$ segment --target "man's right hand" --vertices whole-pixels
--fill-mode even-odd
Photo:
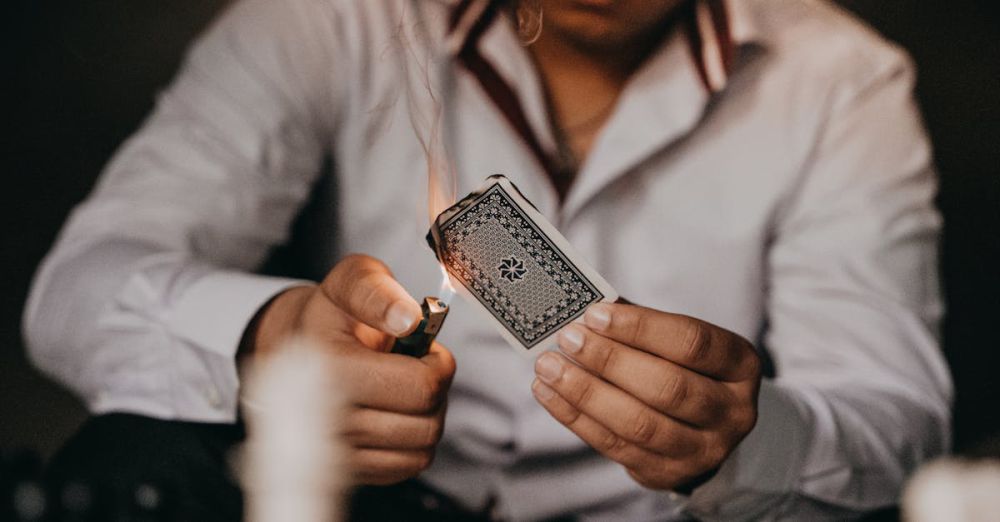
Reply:
[[[389,352],[395,338],[412,333],[421,319],[420,306],[402,287],[383,263],[369,256],[351,255],[337,264],[320,285],[292,288],[277,296],[260,313],[244,338],[244,356],[257,360],[268,357],[288,335],[304,335],[326,346],[337,354],[339,379],[343,380],[351,405],[344,422],[343,435],[350,448],[349,461],[357,481],[363,484],[391,484],[415,476],[430,465],[443,428],[447,392],[455,370],[455,362],[449,351],[435,342],[427,355],[419,359]]]

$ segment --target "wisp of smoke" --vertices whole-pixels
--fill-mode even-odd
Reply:
[[[451,101],[454,80],[449,47],[443,43],[443,38],[434,39],[431,34],[444,29],[444,21],[429,15],[421,2],[417,0],[411,0],[401,14],[395,36],[395,43],[398,49],[398,57],[403,71],[410,123],[425,155],[428,185],[428,212],[429,224],[442,211],[456,202],[457,186],[453,163],[447,145],[452,124]]]

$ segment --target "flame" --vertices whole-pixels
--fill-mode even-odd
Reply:
[[[446,304],[450,304],[451,299],[455,296],[456,291],[451,283],[449,274],[443,264],[439,265],[442,276],[442,279],[438,295],[438,299]]]
[[[439,214],[457,202],[457,182],[452,160],[446,149],[445,127],[447,123],[445,102],[450,96],[452,91],[450,69],[447,65],[451,60],[451,56],[439,56],[439,64],[434,64],[434,57],[421,54],[417,49],[432,49],[434,45],[428,45],[429,33],[421,32],[426,27],[421,24],[400,24],[400,27],[412,28],[415,32],[403,30],[397,34],[402,53],[402,64],[405,70],[405,84],[408,101],[410,123],[425,155],[427,174],[427,209],[429,226],[433,227]],[[446,269],[440,264],[442,279],[439,299],[447,303],[456,294]],[[418,45],[413,45],[410,38],[424,38]],[[422,16],[418,8],[417,15]]]
[[[433,228],[438,215],[445,210],[455,204],[457,197],[457,192],[455,176],[441,141],[440,115],[434,119],[429,145],[425,149],[427,168],[428,190],[427,194],[428,202],[427,208],[429,221],[429,225]],[[447,305],[456,293],[451,283],[449,274],[443,264],[439,264],[442,277],[438,298]]]
[[[435,226],[435,222],[438,215],[445,210],[455,204],[457,195],[456,183],[453,171],[450,167],[446,154],[440,142],[441,138],[440,119],[435,118],[430,145],[425,149],[427,168],[428,190],[427,195],[428,201],[427,208],[430,227]],[[449,274],[443,264],[439,264],[442,277],[438,298],[447,305],[455,294],[455,290],[451,283]]]

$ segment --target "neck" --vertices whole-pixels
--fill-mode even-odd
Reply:
[[[555,73],[581,75],[596,75],[603,76],[613,82],[622,83],[638,70],[647,58],[662,42],[671,30],[682,10],[678,1],[677,6],[660,21],[651,25],[640,33],[631,35],[627,39],[591,40],[561,29],[557,23],[544,27],[537,41],[528,47],[528,51],[544,74]]]
[[[567,76],[578,78],[592,78],[602,83],[623,84],[638,68],[647,52],[626,52],[592,48],[562,37],[553,31],[543,32],[543,34],[528,50],[542,73],[548,79]]]
[[[600,131],[611,115],[618,99],[628,80],[639,68],[648,56],[660,43],[668,28],[661,23],[627,42],[618,42],[612,48],[589,43],[560,33],[556,28],[544,29],[538,40],[528,48],[542,78],[550,111],[549,114],[560,150],[561,162],[571,167],[577,166],[583,162]]]

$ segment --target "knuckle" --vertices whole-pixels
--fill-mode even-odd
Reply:
[[[586,409],[593,403],[596,390],[596,388],[591,380],[586,378],[576,380],[578,390],[576,394],[576,405],[581,409]]]
[[[709,352],[711,334],[708,328],[704,323],[692,319],[687,322],[686,330],[682,347],[684,355],[689,361],[696,361],[705,359]]]
[[[436,419],[427,423],[425,429],[424,436],[422,442],[425,447],[434,447],[440,439],[443,433],[443,424],[438,420]]]
[[[436,442],[435,433],[435,429],[432,422],[427,421],[422,421],[420,428],[417,432],[416,443],[416,447],[421,448],[425,448],[432,447]]]
[[[646,325],[647,320],[645,314],[640,312],[634,312],[636,313],[623,314],[626,318],[624,328],[624,335],[630,345],[635,345],[641,337]]]
[[[654,398],[655,403],[660,409],[668,411],[675,411],[681,407],[687,400],[689,393],[689,386],[680,373],[672,372],[665,377]]]
[[[608,455],[613,457],[621,454],[628,446],[628,442],[624,439],[611,431],[607,431],[601,438],[598,447]]]
[[[707,442],[703,447],[701,453],[698,459],[698,467],[702,469],[710,469],[716,467],[725,459],[728,454],[728,446],[722,438],[717,436],[709,436]]]
[[[691,411],[698,412],[701,423],[711,426],[715,426],[729,421],[732,408],[723,401],[716,398],[696,395],[690,399]]]
[[[605,349],[598,352],[603,354],[599,356],[596,369],[600,374],[605,375],[617,368],[621,365],[621,351],[616,347],[610,346]]]
[[[756,408],[748,406],[737,409],[734,415],[733,425],[737,433],[742,436],[750,432],[755,427],[757,419],[757,413]]]
[[[341,284],[349,282],[354,278],[354,274],[356,274],[370,257],[356,253],[352,253],[341,259],[333,268],[327,276],[326,280],[334,283]]]
[[[664,437],[666,441],[661,450],[664,454],[668,454],[677,459],[686,459],[699,454],[701,447],[697,442],[681,436],[675,437]]]
[[[562,421],[565,426],[573,428],[582,417],[582,412],[578,409],[574,408],[567,413]]]
[[[380,261],[372,257],[361,254],[349,254],[336,264],[322,285],[330,299],[340,306],[359,307],[364,310],[378,294],[377,290],[383,273],[388,273],[388,268]]]
[[[444,393],[445,387],[442,381],[436,376],[429,376],[424,378],[419,388],[420,392],[418,396],[418,402],[417,406],[423,411],[430,411],[435,409],[440,403]]]
[[[361,311],[368,311],[375,314],[381,314],[389,303],[384,303],[380,292],[383,275],[373,272],[368,272],[361,275],[349,283],[352,289],[350,297],[353,302],[357,304]]]
[[[631,424],[631,437],[634,442],[641,445],[647,445],[653,441],[659,431],[657,421],[647,412],[640,412]]]
[[[741,338],[740,340],[746,354],[744,358],[744,364],[746,375],[753,380],[759,379],[763,370],[763,363],[759,354],[750,342]]]
[[[450,382],[450,377],[438,374],[438,372],[426,367],[419,381],[420,392],[418,395],[420,398],[420,405],[425,411],[429,413],[438,409],[444,401],[447,395]]]

